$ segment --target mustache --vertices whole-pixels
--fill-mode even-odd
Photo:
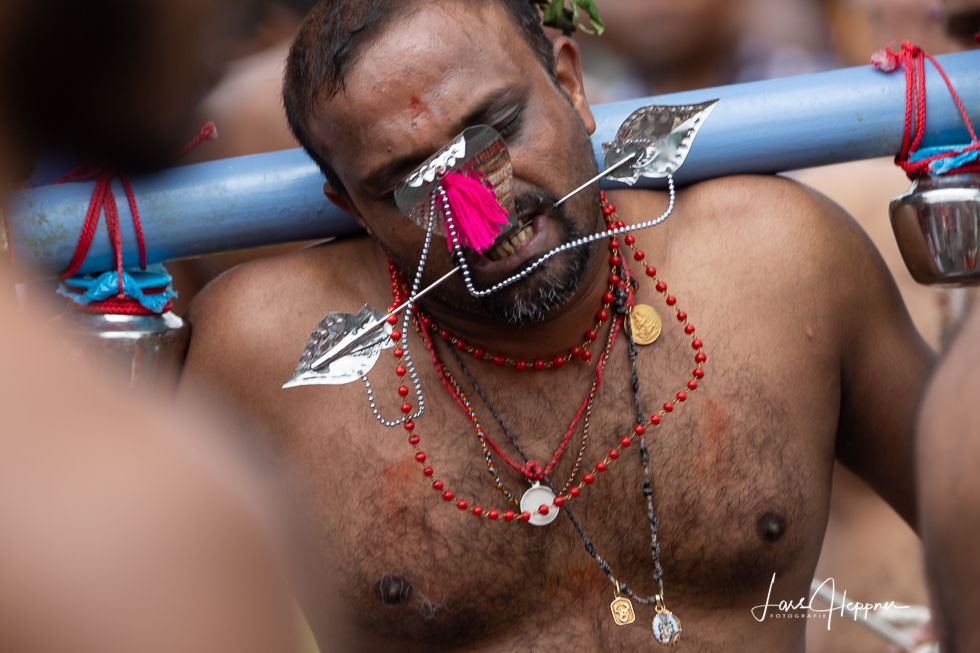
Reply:
[[[515,214],[519,215],[552,207],[556,204],[558,197],[546,189],[541,187],[529,184],[521,184],[520,189],[515,186],[514,193]]]

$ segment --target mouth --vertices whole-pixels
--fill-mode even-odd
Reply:
[[[482,255],[478,255],[471,260],[472,270],[493,279],[511,273],[525,263],[544,253],[547,249],[549,237],[548,215],[546,210],[538,206],[526,210],[519,215],[516,226],[509,229],[497,237],[494,244]]]
[[[518,226],[499,236],[497,240],[497,244],[488,250],[485,256],[493,261],[502,261],[514,255],[522,249],[532,240],[535,233],[533,221],[530,217],[519,221]]]

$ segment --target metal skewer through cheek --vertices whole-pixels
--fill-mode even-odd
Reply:
[[[410,306],[416,301],[451,277],[460,270],[460,266],[456,266],[417,294],[387,314],[385,318],[377,321],[368,327],[342,349],[325,353],[311,365],[311,369],[316,370],[348,354],[359,352],[365,348],[360,346],[375,332],[382,327],[390,316],[397,315]]]
[[[589,186],[617,169],[627,162],[634,158],[639,153],[635,152],[630,154],[608,168],[607,168],[591,179],[559,200],[554,205],[555,207],[559,206],[569,199]]]
[[[467,287],[473,296],[485,296],[517,280],[528,273],[545,260],[559,251],[591,242],[589,238],[584,238],[556,249],[545,255],[519,276],[513,277],[485,291],[479,291],[473,288],[465,262],[462,258],[462,247],[455,237],[455,233],[451,233],[450,238],[454,247],[454,254],[458,255],[460,264],[390,312],[386,317],[398,314],[413,304],[419,299],[458,272],[463,271]],[[367,327],[357,336],[339,348],[324,354],[311,364],[311,369],[317,370],[346,355],[364,350],[364,342],[369,340],[376,331],[382,327],[387,319],[381,319]],[[638,155],[634,152],[621,159],[556,202],[554,206],[559,206],[594,183],[622,166]],[[673,183],[670,179],[670,210],[658,220],[662,221],[673,207]],[[595,239],[613,234],[613,232],[603,232],[590,238]],[[638,225],[634,227],[627,227],[616,232],[625,231],[642,227]]]

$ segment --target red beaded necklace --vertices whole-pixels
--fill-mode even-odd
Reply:
[[[547,515],[551,508],[564,506],[565,502],[579,496],[583,488],[594,483],[598,475],[606,470],[635,439],[642,436],[648,427],[660,425],[667,414],[672,412],[677,404],[686,401],[688,392],[698,389],[698,380],[703,378],[706,359],[702,341],[696,337],[694,326],[689,322],[687,314],[679,309],[676,298],[667,293],[667,284],[658,277],[656,269],[646,263],[645,254],[634,246],[635,238],[628,234],[623,240],[633,251],[633,257],[645,270],[646,275],[657,282],[655,288],[664,296],[666,305],[674,309],[677,320],[684,325],[684,332],[691,337],[691,346],[696,351],[695,358],[696,365],[686,386],[687,390],[678,391],[672,400],[665,402],[660,410],[648,418],[646,423],[636,425],[629,434],[623,435],[603,459],[595,463],[591,472],[583,474],[581,482],[556,496],[551,505],[542,505],[533,513],[525,511],[518,514],[507,509],[503,514],[504,521],[511,522],[517,517],[526,522],[535,514]],[[438,359],[427,330],[420,323],[420,307],[412,306],[412,312],[416,317],[416,327],[432,356],[441,380],[456,402],[469,418],[468,402],[461,390],[457,393],[440,370],[445,368]],[[458,509],[470,512],[476,517],[484,516],[493,522],[501,516],[497,509],[485,510],[479,505],[471,506],[466,500],[458,498],[438,479],[431,484],[445,501],[453,503]],[[403,426],[409,432],[408,441],[415,451],[415,458],[422,467],[423,477],[430,478],[435,474],[432,465],[426,465],[427,455],[420,447],[420,437],[415,431],[414,421],[408,419]],[[399,361],[404,352],[397,344],[403,335],[395,330],[391,337],[397,343],[393,354],[399,363],[395,370],[399,380],[398,394],[406,398],[410,391],[403,380],[407,370]],[[404,279],[395,266],[389,264],[394,301],[393,308],[405,300]],[[601,194],[603,214],[612,229],[624,227],[625,223],[616,219],[615,207],[607,202],[604,190]],[[623,262],[619,252],[618,238],[610,237],[610,249],[614,252],[608,261],[616,270]],[[527,476],[528,466],[516,466],[494,446],[494,450]],[[406,400],[400,408],[407,416],[412,410],[412,405]],[[629,277],[628,268],[623,264],[623,276]],[[613,328],[618,328],[622,321],[616,317]]]
[[[444,386],[477,430],[482,443],[488,445],[507,464],[530,480],[539,481],[550,475],[569,442],[586,409],[590,409],[596,393],[601,382],[608,351],[615,340],[621,321],[615,320],[612,325],[606,351],[599,357],[593,382],[589,392],[582,402],[551,460],[544,469],[534,460],[522,465],[512,460],[483,430],[467,398],[456,381],[436,353],[430,334],[432,321],[420,310],[415,312],[416,329],[430,354],[437,373]],[[507,497],[512,498],[502,487],[498,479],[497,483]],[[614,299],[610,297],[606,307]],[[458,350],[465,349],[456,344]],[[448,337],[442,339],[449,341]]]
[[[483,347],[471,345],[448,330],[441,328],[431,317],[420,312],[419,317],[422,327],[431,332],[439,335],[440,339],[449,343],[459,351],[471,354],[477,359],[493,362],[497,366],[512,366],[518,371],[529,369],[538,371],[562,367],[573,358],[579,358],[588,364],[593,355],[589,348],[597,338],[602,326],[610,317],[609,309],[614,299],[614,290],[622,284],[621,278],[616,273],[616,266],[612,265],[608,281],[608,288],[602,297],[600,310],[596,314],[596,325],[585,333],[585,338],[581,346],[572,346],[567,353],[544,358],[538,358],[530,362],[487,352]],[[409,294],[407,284],[400,287],[396,296],[393,282],[393,298],[399,303]]]

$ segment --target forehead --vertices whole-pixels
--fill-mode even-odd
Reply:
[[[508,16],[495,2],[434,2],[390,24],[381,36],[366,48],[346,77],[344,89],[330,100],[319,102],[312,124],[318,147],[347,186],[382,160],[436,151],[464,128],[463,119],[477,107],[502,94],[526,92],[535,76],[547,77],[544,66]]]

